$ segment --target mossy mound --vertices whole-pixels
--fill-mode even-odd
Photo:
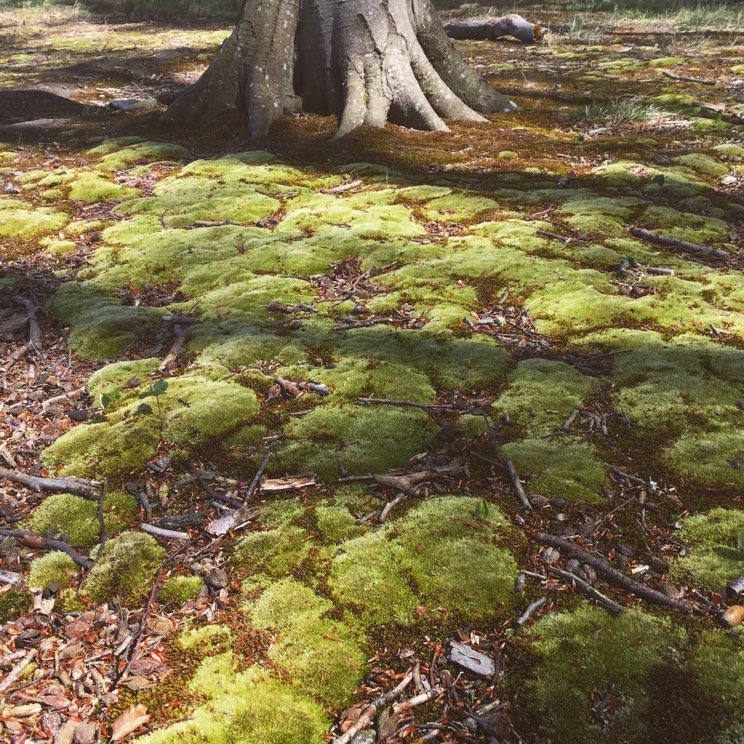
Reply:
[[[607,465],[601,461],[594,445],[566,436],[561,436],[551,439],[526,439],[508,443],[502,446],[503,453],[513,460],[515,466],[522,476],[528,476],[527,487],[529,492],[551,496],[563,496],[570,499],[580,499],[590,503],[600,501],[600,489],[609,484],[606,473]]]
[[[28,202],[0,196],[0,237],[28,240],[53,233],[64,227],[69,220],[69,216],[64,212],[55,209],[44,207],[35,207]]]
[[[345,623],[327,618],[327,613],[334,607],[331,602],[318,596],[309,588],[292,579],[286,579],[269,586],[254,603],[248,604],[251,621],[259,629],[273,629],[278,633],[269,653],[269,658],[289,673],[292,682],[316,698],[333,707],[341,706],[349,702],[366,669],[366,656],[362,650],[360,640],[356,633]]]
[[[496,403],[497,410],[508,414],[511,420],[527,434],[532,436],[555,433],[572,410],[588,396],[597,383],[596,379],[590,378],[564,363],[541,359],[530,359],[519,363],[516,369],[509,377],[509,384]]]
[[[33,602],[32,598],[30,594],[14,587],[12,587],[0,595],[0,625],[13,621],[30,610],[32,606]]]
[[[63,589],[69,586],[73,581],[78,572],[78,567],[74,560],[66,553],[59,551],[52,551],[32,561],[27,581],[28,585],[35,588],[44,589],[49,586],[56,585]]]
[[[697,514],[687,518],[679,535],[680,539],[690,546],[690,555],[675,560],[672,566],[672,575],[678,579],[689,578],[712,590],[717,590],[744,573],[744,551],[740,546],[739,540],[744,528],[744,510],[717,508],[705,514]]]
[[[142,163],[151,163],[161,161],[172,161],[187,160],[191,158],[191,153],[183,147],[170,143],[141,141],[133,142],[131,138],[121,138],[117,140],[108,140],[88,151],[89,155],[101,156],[96,168],[106,172],[112,172],[126,169]]]
[[[570,613],[550,613],[527,632],[534,641],[531,647],[538,656],[539,661],[524,691],[529,703],[540,715],[542,729],[559,744],[579,741],[589,744],[623,740],[629,736],[643,736],[648,725],[649,711],[648,687],[653,670],[675,661],[683,651],[686,644],[685,632],[675,627],[669,619],[661,620],[637,610],[630,610],[618,618],[612,618],[602,609],[585,606]],[[612,695],[615,702],[602,723],[592,716],[592,702],[594,695]]]
[[[79,546],[91,546],[98,542],[100,529],[97,514],[97,503],[71,494],[55,494],[47,497],[22,523],[23,527],[38,535],[57,534],[65,534],[72,545]],[[137,503],[133,496],[116,492],[109,492],[104,503],[104,522],[107,532],[115,533],[129,525],[137,509]]]
[[[254,667],[241,671],[232,654],[229,652],[204,660],[189,684],[193,692],[208,699],[196,709],[189,720],[180,722],[137,739],[140,744],[196,744],[206,742],[243,742],[255,744],[322,744],[330,722],[322,708],[305,694],[293,686],[269,677],[267,673]]]
[[[133,603],[140,600],[147,592],[159,566],[165,556],[165,552],[151,536],[143,533],[128,531],[106,542],[101,556],[96,558],[96,562],[83,583],[81,592],[97,603],[109,602],[115,598],[126,603]]]
[[[356,608],[366,623],[414,624],[417,618],[416,608],[422,605],[432,608],[441,607],[464,616],[488,615],[508,600],[516,573],[516,564],[508,550],[500,546],[508,535],[508,524],[496,507],[490,507],[486,519],[475,519],[476,498],[452,496],[430,500],[378,531],[343,542],[341,552],[334,560],[329,581],[332,590],[339,602]]]
[[[251,570],[251,572],[263,572],[272,576],[280,577],[294,572],[307,558],[312,547],[308,533],[300,527],[289,525],[284,525],[272,530],[252,532],[240,539],[236,546],[233,559],[236,564]]]
[[[172,602],[181,604],[195,598],[204,587],[204,583],[200,577],[196,576],[174,576],[167,580],[159,592],[159,598],[164,602]]]
[[[156,402],[151,396],[144,413],[141,400],[124,398],[122,405],[109,413],[106,421],[75,427],[44,452],[44,461],[59,466],[62,473],[97,475],[111,475],[142,467],[155,452],[159,441],[164,438],[176,445],[187,448],[219,439],[251,419],[259,411],[255,393],[236,384],[212,381],[197,375],[189,375],[172,380],[166,393],[159,396]]]

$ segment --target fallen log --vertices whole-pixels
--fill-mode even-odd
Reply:
[[[458,40],[494,40],[506,37],[513,37],[525,43],[537,43],[544,37],[544,31],[539,25],[531,23],[521,16],[516,14],[511,14],[503,17],[482,19],[454,19],[445,24],[445,29],[449,37]]]
[[[670,597],[627,576],[611,566],[604,560],[581,548],[568,540],[545,533],[537,532],[532,536],[537,542],[555,547],[565,553],[574,557],[591,566],[608,579],[610,583],[626,590],[647,601],[683,612],[690,613],[695,610],[694,606],[686,602]]]
[[[70,493],[89,500],[98,501],[100,492],[98,485],[94,482],[72,477],[58,478],[50,478],[30,475],[25,473],[0,467],[0,480],[5,479],[25,486],[38,493],[44,491],[59,493]]]

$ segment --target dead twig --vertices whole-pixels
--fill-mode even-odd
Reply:
[[[547,566],[545,570],[549,573],[559,577],[570,583],[573,586],[594,599],[603,607],[613,615],[618,616],[624,613],[625,608],[608,597],[592,586],[587,582],[571,572],[551,566]]]
[[[58,478],[50,478],[34,476],[18,471],[0,467],[0,479],[5,479],[25,486],[38,493],[44,491],[59,493],[72,493],[88,500],[99,501],[99,486],[94,482],[72,477]]]
[[[269,450],[265,455],[257,471],[247,489],[244,498],[244,503],[248,502],[259,487],[265,471],[267,467],[272,454]]]
[[[690,613],[695,610],[694,606],[686,602],[668,596],[659,591],[635,581],[611,566],[603,559],[579,547],[568,540],[545,533],[539,532],[532,536],[537,542],[557,548],[563,552],[577,558],[582,562],[590,565],[603,575],[612,583],[647,601],[686,613]]]
[[[28,547],[47,550],[57,550],[67,553],[77,564],[86,569],[90,567],[92,563],[90,559],[76,551],[75,549],[64,541],[40,536],[24,530],[0,528],[0,537],[12,537],[19,541]]]
[[[542,597],[537,600],[529,604],[523,613],[516,619],[516,624],[519,628],[524,625],[532,618],[533,614],[547,603],[547,597]]]
[[[732,258],[732,254],[727,251],[693,243],[672,237],[658,235],[648,230],[637,227],[631,227],[629,231],[631,235],[667,248],[679,249],[696,257],[716,264],[728,262]]]

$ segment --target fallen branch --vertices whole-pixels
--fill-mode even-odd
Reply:
[[[445,24],[445,29],[449,37],[458,40],[495,40],[508,36],[513,37],[525,43],[537,43],[544,37],[544,31],[539,25],[531,23],[521,16],[516,14],[511,14],[504,17],[481,19],[454,19]]]
[[[409,496],[402,492],[393,499],[387,503],[380,514],[377,521],[381,524],[386,521],[389,514],[396,505],[405,500]]]
[[[413,708],[426,703],[434,699],[443,693],[443,689],[439,686],[436,686],[417,695],[405,701],[393,705],[393,711],[398,714],[405,714]]]
[[[86,569],[90,567],[92,562],[89,558],[81,554],[64,541],[40,536],[24,530],[10,529],[0,528],[0,537],[12,537],[29,547],[37,549],[45,549],[62,551],[68,554],[77,564]]]
[[[563,579],[568,582],[573,586],[594,599],[609,612],[613,615],[618,616],[624,613],[625,608],[608,597],[592,586],[587,582],[571,572],[551,566],[546,567],[547,572]]]
[[[148,524],[141,524],[141,530],[149,534],[167,539],[188,540],[190,539],[190,535],[186,532],[174,531]]]
[[[519,475],[512,461],[508,457],[500,456],[501,466],[505,469],[510,477],[512,483],[517,497],[524,509],[528,511],[533,511],[523,487]]]
[[[379,696],[372,702],[363,708],[357,720],[345,733],[333,740],[332,744],[349,744],[356,735],[363,730],[371,725],[377,713],[378,709],[386,705],[400,695],[411,682],[413,678],[413,674],[410,670],[401,682],[392,690]]]
[[[272,453],[267,452],[262,461],[244,496],[244,503],[247,503],[259,487]]]
[[[721,263],[729,261],[733,256],[727,251],[693,243],[672,237],[658,235],[648,230],[637,227],[631,227],[629,231],[634,236],[667,248],[675,248],[703,259],[716,263]]]
[[[177,362],[186,352],[187,344],[191,337],[192,333],[191,327],[177,324],[173,327],[176,338],[164,360],[159,367],[160,372],[166,371],[177,363]]]
[[[546,597],[542,597],[528,605],[524,612],[517,618],[516,625],[520,627],[524,625],[532,618],[533,614],[548,602]]]
[[[0,468],[0,479],[5,479],[26,486],[35,492],[48,491],[58,493],[70,493],[89,500],[98,501],[100,492],[98,484],[94,482],[71,477],[61,478],[49,478],[29,475],[18,471]]]
[[[545,533],[539,532],[532,536],[537,542],[554,547],[578,559],[582,562],[590,565],[603,575],[612,583],[626,590],[647,601],[687,613],[693,612],[695,608],[689,603],[668,596],[657,590],[635,581],[611,566],[604,560],[579,547],[568,540]]]
[[[690,82],[706,85],[714,86],[718,84],[717,80],[684,75],[681,75],[667,70],[663,71],[663,75],[669,78],[677,81]]]
[[[31,648],[21,660],[8,674],[2,682],[0,682],[0,694],[5,693],[21,675],[26,668],[36,656],[37,652],[37,648]]]

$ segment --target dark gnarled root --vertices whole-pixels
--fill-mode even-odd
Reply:
[[[298,96],[305,110],[339,116],[339,137],[364,124],[381,128],[387,120],[420,129],[447,131],[445,119],[461,121],[486,121],[479,113],[508,112],[517,106],[495,91],[472,70],[452,46],[429,0],[245,0],[240,20],[217,56],[196,84],[183,93],[163,116],[168,121],[202,126],[227,110],[245,108],[253,137],[262,137],[284,111],[297,110]]]

